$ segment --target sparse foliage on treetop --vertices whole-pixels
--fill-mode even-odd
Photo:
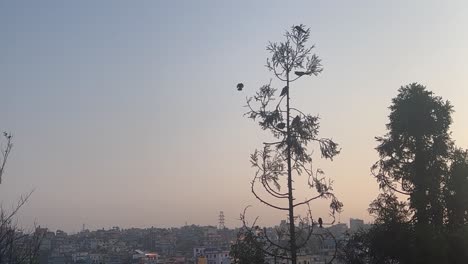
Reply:
[[[262,151],[256,150],[251,156],[252,165],[258,169],[262,179],[270,193],[278,196],[279,187],[278,180],[281,176],[287,175],[287,164],[288,150],[292,160],[291,169],[300,175],[305,173],[310,176],[308,184],[318,192],[320,198],[332,198],[330,207],[333,213],[340,210],[342,205],[332,194],[332,181],[326,179],[321,169],[312,170],[312,156],[308,149],[309,143],[317,142],[322,157],[330,160],[340,152],[339,146],[332,139],[319,137],[319,118],[303,112],[293,107],[288,107],[288,97],[291,91],[289,84],[284,87],[286,91],[278,95],[277,90],[271,82],[259,88],[254,96],[247,99],[247,105],[249,110],[246,114],[249,118],[256,120],[262,129],[270,131],[278,141],[274,142],[265,142]],[[279,80],[291,83],[302,76],[295,76],[291,80],[289,74],[293,71],[302,70],[308,74],[318,75],[323,69],[320,58],[311,52],[315,46],[305,47],[310,35],[310,30],[301,25],[293,26],[291,31],[285,34],[286,41],[281,43],[269,43],[267,49],[273,55],[267,61],[267,68],[272,71]],[[271,181],[277,189],[273,189],[266,184]]]
[[[307,48],[306,44],[310,37],[310,30],[301,24],[301,25],[292,27],[292,30],[285,33],[286,41],[278,43],[274,42],[270,42],[267,47],[267,50],[273,55],[267,59],[267,68],[274,73],[277,78],[282,81],[287,81],[291,72],[295,71],[303,74],[299,74],[289,81],[293,81],[299,78],[303,75],[318,75],[323,69],[321,61],[317,55],[312,53],[312,50],[316,47],[312,45]]]

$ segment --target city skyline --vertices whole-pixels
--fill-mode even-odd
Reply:
[[[89,228],[84,222],[80,227],[73,230],[66,230],[59,228],[55,229],[51,229],[45,226],[38,225],[37,228],[45,228],[51,232],[63,231],[70,234],[77,234],[81,232],[86,231],[93,232],[101,230],[112,230],[118,228],[119,230],[138,229],[179,229],[185,227],[195,226],[200,227],[212,227],[216,228],[220,230],[224,229],[219,227],[219,223],[215,224],[192,224],[187,222],[182,225],[178,226],[156,226],[158,225],[148,226],[133,227],[131,226],[127,227],[115,226],[95,227]],[[351,222],[356,221],[361,222],[366,225],[370,225],[372,222],[367,222],[362,219],[350,217],[347,221],[338,221],[332,225],[324,226],[326,228],[338,225],[342,225],[345,224],[350,230],[351,226]],[[242,224],[237,226],[225,226],[225,229],[233,230],[237,229],[242,228]],[[285,219],[273,225],[264,227],[268,228],[272,228],[276,227],[280,225],[282,221],[287,221]]]

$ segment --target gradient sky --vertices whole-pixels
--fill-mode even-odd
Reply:
[[[366,211],[368,205],[378,192],[377,185],[368,168],[377,160],[374,137],[384,134],[390,102],[401,85],[418,81],[454,105],[453,137],[460,147],[468,147],[468,74],[468,14],[468,1],[306,1],[290,3],[285,1],[0,1],[0,129],[14,133],[14,146],[0,190],[0,198],[5,208],[9,208],[21,195],[35,189],[30,201],[22,210],[19,222],[28,226],[34,221],[55,230],[78,231],[83,224],[92,229],[117,225],[122,227],[179,226],[186,224],[216,224],[219,210],[225,211],[227,227],[239,226],[238,216],[245,206],[252,204],[249,216],[261,215],[260,222],[268,225],[277,223],[286,215],[260,205],[250,193],[249,183],[254,172],[250,167],[249,154],[260,145],[265,136],[252,121],[242,117],[245,97],[272,77],[264,66],[268,54],[265,49],[267,41],[280,41],[285,30],[294,24],[304,23],[311,28],[311,41],[316,44],[316,53],[323,59],[324,71],[319,77],[302,79],[292,87],[292,102],[305,111],[322,116],[320,135],[331,137],[341,144],[343,153],[332,162],[317,160],[316,164],[335,180],[336,193],[345,205],[341,220],[346,222],[350,216],[371,220]],[[315,215],[327,215],[327,205],[319,202],[312,207]],[[245,92],[238,93],[234,87],[238,81],[246,84]],[[307,193],[299,188],[298,198],[305,197]]]

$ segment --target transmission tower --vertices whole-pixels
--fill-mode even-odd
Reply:
[[[219,229],[224,229],[225,227],[225,221],[224,212],[222,211],[220,211],[219,216]]]

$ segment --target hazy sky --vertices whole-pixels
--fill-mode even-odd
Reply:
[[[341,220],[356,216],[370,221],[366,209],[379,190],[368,169],[377,160],[374,137],[384,134],[390,101],[400,86],[418,81],[445,99],[450,100],[455,107],[453,137],[459,146],[468,148],[468,88],[468,34],[468,1],[305,1],[292,3],[284,1],[0,1],[0,129],[14,133],[14,146],[0,190],[0,198],[7,209],[23,194],[35,188],[31,201],[22,209],[21,222],[28,225],[33,221],[52,229],[79,230],[83,223],[91,229],[114,226],[179,226],[185,224],[216,224],[219,211],[224,210],[227,226],[239,226],[237,219],[244,206],[252,204],[249,216],[260,215],[262,224],[277,224],[285,215],[256,203],[250,192],[249,183],[254,172],[250,167],[249,154],[261,145],[264,135],[253,122],[243,117],[245,97],[272,77],[264,66],[268,54],[265,49],[267,41],[281,41],[284,31],[294,24],[302,23],[311,27],[311,41],[316,44],[316,53],[323,59],[324,71],[319,77],[302,79],[292,87],[292,102],[306,111],[321,116],[321,135],[331,137],[342,145],[342,154],[332,162],[318,160],[314,163],[335,179],[335,191],[345,205]],[[327,205],[319,203],[312,206],[315,215],[327,215]],[[247,85],[244,93],[237,92],[234,85],[242,81]],[[298,190],[299,200],[306,196],[306,191]],[[296,184],[305,183],[301,177]]]

